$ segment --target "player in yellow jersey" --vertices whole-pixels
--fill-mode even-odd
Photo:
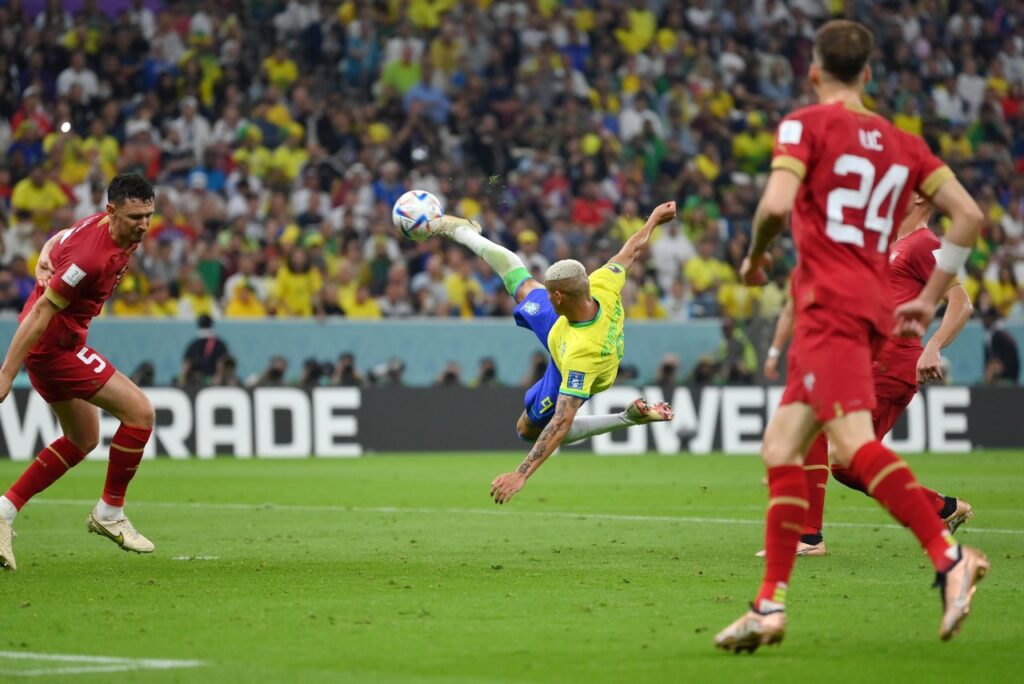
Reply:
[[[481,236],[478,224],[450,215],[434,221],[430,231],[463,244],[486,261],[502,278],[506,288],[516,301],[514,316],[517,325],[532,330],[552,357],[544,377],[526,392],[524,411],[517,424],[518,434],[525,440],[535,442],[531,452],[515,472],[500,475],[491,484],[491,497],[502,505],[523,487],[526,481],[559,446],[629,426],[673,419],[672,407],[665,403],[649,405],[640,397],[620,414],[576,416],[577,411],[589,397],[613,385],[624,350],[623,329],[625,315],[620,293],[639,250],[647,244],[654,228],[676,217],[675,201],[657,206],[642,229],[631,237],[611,261],[588,276],[582,264],[573,260],[558,261],[547,270],[544,286],[532,277],[517,255]]]

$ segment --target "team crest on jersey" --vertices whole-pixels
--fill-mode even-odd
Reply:
[[[535,302],[528,302],[523,305],[523,311],[527,314],[533,316],[537,315],[540,311],[540,305]]]
[[[77,286],[82,280],[86,276],[86,272],[73,263],[63,274],[61,279],[67,284],[72,287]]]
[[[585,373],[578,371],[569,371],[567,377],[567,387],[570,389],[582,391],[584,387]]]

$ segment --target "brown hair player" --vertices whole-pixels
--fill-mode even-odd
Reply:
[[[896,309],[899,333],[922,336],[941,296],[975,244],[983,217],[979,208],[948,168],[930,152],[922,139],[903,132],[862,106],[862,92],[871,75],[868,60],[875,45],[870,31],[857,22],[838,20],[826,23],[816,35],[809,77],[820,104],[800,109],[785,117],[778,128],[771,173],[754,217],[751,249],[740,270],[747,284],[764,284],[768,245],[790,218],[799,257],[791,280],[796,312],[791,366],[785,393],[762,438],[762,456],[767,468],[770,496],[766,522],[766,564],[764,578],[751,608],[715,636],[715,646],[731,651],[754,650],[761,645],[782,642],[786,626],[786,593],[809,503],[802,456],[822,429],[833,446],[835,460],[919,540],[935,568],[944,608],[939,630],[942,640],[954,636],[968,613],[976,584],[990,567],[981,551],[957,544],[918,485],[908,465],[876,439],[871,414],[876,405],[871,359],[892,332],[893,311],[888,296],[888,249],[894,233],[894,217],[902,217],[916,189],[952,219],[937,258],[937,266],[919,296]]]
[[[132,526],[123,511],[125,492],[141,460],[154,423],[154,409],[145,394],[100,353],[86,344],[90,321],[98,315],[126,269],[129,259],[147,232],[154,212],[154,188],[138,174],[121,174],[109,183],[106,211],[88,217],[51,238],[40,253],[37,287],[26,303],[0,371],[0,401],[6,399],[22,363],[26,365],[32,386],[50,405],[60,423],[64,435],[46,447],[0,500],[0,568],[17,569],[12,547],[14,517],[30,498],[47,488],[95,448],[99,440],[99,406],[122,422],[112,439],[107,475],[102,496],[87,518],[87,530],[109,538],[125,550],[148,554],[155,546]]]

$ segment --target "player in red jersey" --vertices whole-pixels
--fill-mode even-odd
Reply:
[[[766,562],[764,579],[751,609],[715,636],[716,646],[732,651],[754,650],[760,645],[782,642],[786,626],[785,597],[809,503],[801,457],[823,428],[834,448],[834,459],[917,538],[934,564],[944,607],[939,633],[942,640],[954,636],[968,612],[976,583],[990,567],[982,552],[957,544],[922,493],[910,468],[875,437],[870,414],[876,405],[871,361],[891,332],[922,335],[944,293],[978,237],[982,213],[947,166],[931,154],[923,140],[900,131],[888,121],[862,108],[863,87],[870,79],[871,32],[857,22],[838,20],[825,24],[816,35],[809,77],[820,103],[785,116],[778,129],[771,173],[754,217],[752,246],[740,272],[747,284],[764,284],[768,245],[790,219],[799,257],[791,280],[796,312],[789,376],[783,399],[763,434],[762,453],[767,469],[770,497],[766,520]],[[912,191],[918,190],[952,219],[932,274],[919,296],[898,308],[894,319],[889,296],[887,255],[896,217],[903,217]]]
[[[144,393],[99,352],[87,345],[88,326],[111,294],[126,269],[129,259],[146,234],[154,211],[154,191],[152,185],[136,173],[116,176],[109,185],[107,211],[86,218],[50,239],[41,252],[37,287],[26,303],[0,371],[0,401],[6,399],[22,363],[26,365],[32,386],[50,405],[59,420],[64,435],[46,447],[0,500],[0,568],[17,569],[12,547],[14,517],[30,498],[48,487],[95,448],[99,440],[99,406],[122,422],[112,439],[107,475],[102,496],[86,520],[88,530],[111,539],[124,549],[142,553],[152,552],[154,544],[136,531],[123,512],[125,492],[141,460],[154,423],[154,409]]]
[[[953,341],[970,318],[973,309],[968,294],[961,284],[955,281],[945,295],[947,306],[941,325],[923,349],[920,338],[891,336],[872,365],[877,404],[871,416],[876,437],[881,440],[893,427],[916,393],[918,385],[942,379],[940,351]],[[894,303],[898,305],[914,299],[935,269],[935,254],[942,245],[927,226],[932,209],[929,201],[917,195],[898,232],[889,254],[890,268],[889,280]],[[820,433],[803,460],[810,507],[797,551],[797,556],[823,556],[827,554],[822,528],[826,484],[830,470],[827,437]],[[950,531],[954,532],[974,515],[970,504],[956,497],[946,496],[922,486],[922,490]],[[765,376],[773,380],[777,378],[776,363],[781,349],[793,333],[793,299],[790,298],[780,316],[765,365]],[[834,477],[843,484],[863,492],[865,487],[849,476],[841,465],[835,463],[830,467]]]

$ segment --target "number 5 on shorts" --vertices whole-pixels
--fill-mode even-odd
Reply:
[[[77,352],[77,357],[87,366],[91,365],[94,361],[98,363],[94,371],[96,374],[100,373],[105,369],[107,364],[105,360],[97,354],[89,350],[88,347],[84,347]]]

